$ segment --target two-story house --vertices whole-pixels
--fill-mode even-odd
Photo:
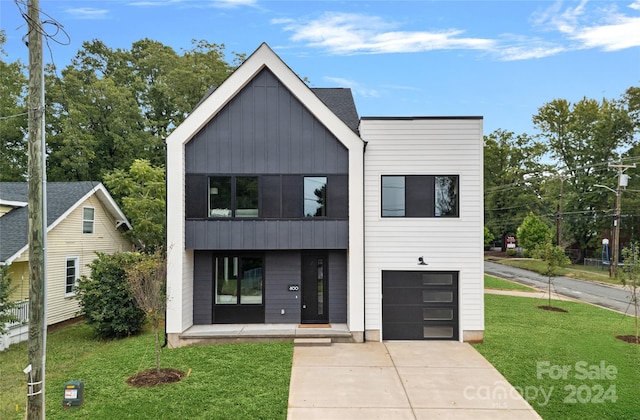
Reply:
[[[483,331],[482,262],[482,123],[481,117],[404,119],[368,118],[359,119],[350,89],[311,89],[264,43],[220,86],[211,92],[167,139],[167,199],[168,235],[167,331],[170,343],[175,346],[191,342],[185,337],[196,327],[243,324],[306,325],[345,325],[352,341],[391,339],[448,339],[481,340]]]

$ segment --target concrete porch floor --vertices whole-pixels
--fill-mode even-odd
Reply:
[[[292,341],[297,338],[329,338],[334,342],[354,342],[353,337],[346,324],[329,324],[318,326],[311,324],[302,325],[298,324],[214,324],[210,325],[194,325],[178,336],[182,344],[196,344],[253,341]]]

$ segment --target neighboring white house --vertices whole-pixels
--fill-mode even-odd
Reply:
[[[353,341],[397,339],[440,339],[482,341],[484,328],[483,273],[482,117],[359,118],[350,89],[311,89],[264,43],[220,86],[209,92],[188,118],[167,138],[167,204],[168,224],[167,331],[170,344],[177,346],[187,343],[188,330],[221,324],[346,324]]]
[[[110,253],[131,250],[132,244],[121,234],[132,227],[102,183],[88,182],[47,182],[47,224],[46,263],[46,316],[47,326],[76,317],[80,308],[75,296],[75,286],[80,276],[90,274],[89,264],[96,258],[96,252]],[[21,305],[20,315],[28,320],[29,274],[29,261],[27,235],[27,182],[0,182],[0,265],[8,265],[13,287],[17,287],[12,297]],[[23,325],[13,325],[11,342],[25,341],[27,328]],[[3,335],[4,345],[8,345],[8,337]]]

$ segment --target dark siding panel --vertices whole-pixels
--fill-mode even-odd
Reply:
[[[329,282],[328,288],[329,296],[329,323],[343,323],[347,322],[347,261],[346,252],[342,251],[333,251],[329,253],[329,274],[328,272]]]
[[[260,210],[262,219],[281,218],[281,199],[282,195],[281,182],[281,177],[277,175],[271,176],[263,176],[261,180],[262,184],[261,199],[261,205]]]
[[[265,323],[299,323],[301,314],[300,299],[299,292],[292,292],[288,291],[288,284],[301,284],[301,257],[299,252],[267,252],[265,259]],[[283,308],[285,312],[284,316],[280,313]]]
[[[282,218],[298,218],[303,216],[303,177],[299,176],[282,176]]]
[[[209,173],[246,174],[264,173],[275,174],[348,174],[348,151],[275,77],[272,73],[265,69],[223,108],[186,146],[186,173]]]
[[[200,251],[194,251],[194,278],[193,316],[195,325],[207,325],[212,323],[212,310],[213,288],[212,256],[210,252]]]
[[[208,191],[207,193],[208,184],[207,177],[203,175],[191,175],[187,174],[185,183],[185,204],[186,218],[206,218],[208,210]]]
[[[330,218],[348,219],[348,175],[334,175],[328,177],[327,194],[327,216]]]
[[[348,249],[348,220],[249,220],[243,221],[233,220],[229,221],[209,220],[187,220],[185,231],[185,245],[187,249],[214,250],[226,249],[231,250],[250,250],[261,249],[284,250],[307,249]]]

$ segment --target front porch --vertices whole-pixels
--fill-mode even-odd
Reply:
[[[293,341],[297,339],[329,339],[333,342],[357,342],[349,330],[346,323],[342,324],[272,324],[227,324],[193,325],[181,334],[169,334],[169,342],[172,347],[179,347],[187,345],[247,342],[276,341]]]

